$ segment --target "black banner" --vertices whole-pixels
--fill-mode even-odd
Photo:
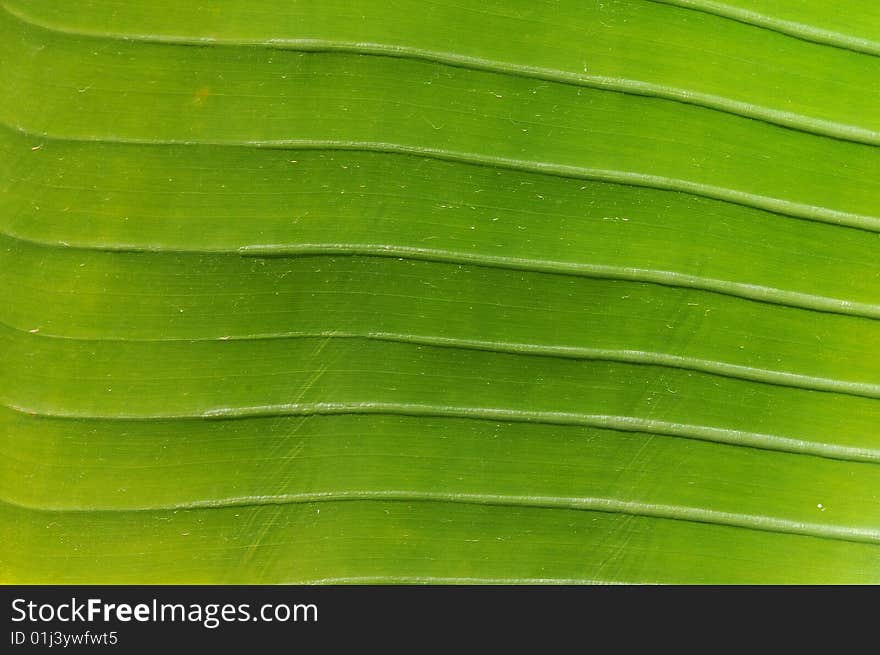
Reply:
[[[876,588],[666,587],[343,586],[335,587],[267,586],[1,586],[6,629],[0,652],[18,653],[36,650],[142,652],[222,649],[222,653],[240,649],[280,647],[287,653],[305,646],[326,648],[351,643],[418,650],[428,645],[469,643],[476,636],[497,646],[562,643],[578,639],[585,650],[599,650],[600,643],[631,645],[636,640],[681,641],[697,629],[724,636],[724,642],[764,629],[794,637],[818,626],[829,627],[836,614],[843,615],[851,628],[861,623],[853,607],[874,613]]]

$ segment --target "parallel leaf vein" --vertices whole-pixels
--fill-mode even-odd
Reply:
[[[22,127],[7,124],[6,127],[35,139],[50,141],[85,143],[107,143],[152,146],[177,145],[302,150],[374,152],[415,156],[505,170],[512,170],[549,175],[564,178],[603,181],[632,186],[674,191],[727,202],[796,218],[858,229],[875,233],[880,232],[880,217],[844,211],[821,206],[808,204],[682,179],[625,171],[593,168],[531,160],[394,143],[344,140],[290,139],[239,141],[216,141],[163,139],[157,140],[109,136],[73,137],[30,132]]]
[[[46,338],[85,343],[94,342],[137,342],[152,343],[175,342],[221,342],[311,338],[377,341],[489,352],[534,357],[548,357],[573,360],[609,361],[657,366],[702,372],[723,377],[773,385],[876,399],[880,399],[880,385],[839,379],[818,377],[772,369],[767,369],[735,364],[719,360],[710,360],[661,352],[626,349],[595,348],[481,340],[417,334],[382,332],[357,333],[333,330],[320,332],[292,332],[202,337],[141,338],[123,337],[104,337],[92,338],[57,335],[42,331],[35,333],[0,322],[0,326],[25,334],[30,338],[41,339]]]
[[[637,432],[669,437],[677,437],[855,462],[880,462],[880,449],[821,442],[777,435],[710,426],[695,425],[629,416],[462,406],[441,406],[410,403],[368,402],[333,402],[276,404],[244,407],[218,407],[195,413],[149,415],[100,415],[29,408],[14,404],[6,400],[2,406],[11,411],[30,416],[63,420],[126,421],[209,420],[237,420],[266,417],[333,415],[382,415],[443,418],[447,417],[485,421],[593,427],[628,432]]]
[[[824,137],[876,146],[880,146],[880,131],[824,119],[795,112],[776,109],[695,90],[627,78],[585,74],[488,59],[455,53],[429,50],[408,46],[366,42],[353,42],[306,38],[276,38],[264,40],[243,40],[151,34],[128,34],[104,32],[77,31],[39,22],[6,5],[0,5],[2,9],[19,21],[40,29],[77,37],[186,46],[204,47],[213,45],[239,47],[262,47],[304,52],[336,52],[422,61],[448,66],[623,93],[629,95],[654,97],[722,112]]]
[[[234,497],[188,502],[158,507],[130,508],[73,508],[25,507],[31,511],[69,513],[134,513],[150,511],[209,509],[309,503],[360,501],[434,502],[507,507],[528,507],[555,510],[561,509],[604,512],[727,526],[754,530],[874,544],[880,544],[880,530],[860,527],[798,521],[770,516],[737,513],[694,507],[623,500],[603,497],[528,496],[475,493],[455,493],[402,490],[360,490],[356,491],[331,491],[311,493]]]
[[[653,2],[698,11],[775,32],[801,40],[868,55],[880,56],[880,42],[822,28],[818,26],[786,20],[720,2],[709,0],[647,0]]]

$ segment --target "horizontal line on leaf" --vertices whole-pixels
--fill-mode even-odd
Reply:
[[[560,585],[608,585],[657,584],[649,582],[635,581],[620,581],[579,578],[539,578],[455,577],[433,576],[378,576],[358,576],[306,579],[287,581],[283,584],[306,585],[389,584],[398,585],[442,584],[447,585]]]
[[[335,52],[423,61],[459,68],[526,78],[647,97],[654,97],[722,112],[824,137],[876,146],[880,144],[880,132],[851,125],[757,105],[752,103],[692,90],[625,78],[584,74],[489,59],[407,46],[367,42],[352,42],[305,38],[276,38],[264,40],[219,39],[214,37],[191,37],[170,35],[109,33],[71,30],[39,22],[3,4],[3,10],[21,22],[43,30],[74,36],[99,39],[187,46],[207,46],[260,47],[303,52]]]
[[[511,409],[429,405],[409,403],[369,402],[319,402],[315,403],[295,403],[240,407],[222,407],[194,413],[159,415],[97,415],[72,412],[55,412],[42,409],[33,409],[7,403],[3,407],[21,414],[50,419],[77,420],[126,421],[213,420],[241,420],[250,418],[327,415],[379,415],[466,419],[486,421],[589,427],[683,438],[846,461],[880,463],[880,449],[835,444],[733,429],[688,424],[626,416],[547,411],[532,411]]]
[[[781,19],[727,4],[710,0],[650,0],[657,3],[698,11],[775,32],[809,42],[841,49],[862,54],[880,56],[880,42],[797,22]]]
[[[23,507],[33,511],[73,513],[124,513],[214,509],[276,505],[347,502],[358,501],[433,502],[501,507],[517,507],[561,510],[592,511],[723,526],[863,543],[880,544],[880,530],[800,521],[767,516],[728,512],[687,506],[630,501],[601,497],[580,497],[444,492],[428,492],[408,490],[351,490],[293,494],[263,495],[224,498],[139,508],[79,508]]]
[[[654,284],[666,287],[692,289],[758,302],[818,312],[880,320],[880,305],[799,292],[781,288],[699,276],[667,270],[535,258],[513,257],[389,244],[357,243],[249,244],[237,248],[213,249],[161,247],[132,244],[74,244],[64,241],[47,241],[28,238],[0,230],[0,237],[38,247],[77,251],[111,253],[202,255],[239,255],[244,257],[269,258],[324,256],[361,256],[477,266],[486,268],[595,279]]]
[[[652,283],[670,287],[696,289],[749,300],[821,312],[857,316],[880,320],[880,305],[845,300],[802,293],[778,288],[696,276],[672,271],[527,258],[465,253],[464,252],[383,244],[304,243],[300,244],[259,244],[243,246],[237,250],[242,256],[263,257],[288,257],[322,255],[351,255],[409,259],[444,263],[461,264],[520,271],[614,280]]]
[[[489,352],[504,354],[547,357],[575,360],[602,361],[658,366],[701,372],[723,377],[779,386],[791,387],[811,391],[828,392],[880,400],[880,385],[806,375],[770,369],[764,369],[725,362],[653,351],[549,345],[514,342],[493,341],[378,331],[361,333],[341,331],[260,333],[243,335],[227,335],[212,337],[134,338],[124,337],[79,337],[53,334],[41,331],[36,333],[0,322],[0,326],[37,339],[44,338],[83,342],[129,342],[140,343],[253,341],[307,338],[343,339],[376,341]]]
[[[334,140],[294,139],[239,141],[150,140],[119,137],[74,137],[31,132],[19,126],[3,124],[7,128],[37,140],[77,143],[102,143],[141,146],[200,146],[300,150],[373,152],[413,156],[493,168],[548,175],[564,178],[601,181],[630,186],[680,192],[762,210],[791,217],[872,232],[880,232],[880,217],[860,214],[786,200],[682,179],[646,174],[518,159],[385,142]]]

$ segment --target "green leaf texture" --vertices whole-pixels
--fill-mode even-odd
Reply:
[[[479,3],[376,0],[173,2],[166,0],[4,0],[0,25],[0,581],[36,583],[300,583],[319,582],[880,583],[880,8],[871,0],[727,0],[485,0]]]

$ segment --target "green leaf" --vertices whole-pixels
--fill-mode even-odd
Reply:
[[[6,0],[0,17],[0,582],[150,583],[439,582],[880,583],[880,34],[880,11],[863,1],[842,12],[823,2],[637,0],[533,2],[489,0],[474,7],[370,0],[284,3],[255,0],[197,4],[111,0]]]

